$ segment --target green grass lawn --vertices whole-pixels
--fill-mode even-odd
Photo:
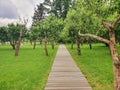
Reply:
[[[70,50],[70,45],[66,45],[72,56],[75,60],[77,64],[80,68],[83,73],[88,80],[91,85],[93,89],[94,90],[114,90],[113,85],[113,72],[112,59],[110,55],[109,50],[104,44],[93,44],[93,48],[94,49],[90,50],[88,45],[85,45],[81,46],[81,51],[82,55],[80,56],[77,55],[76,44],[73,50],[71,48]]]
[[[49,73],[54,59],[58,46],[57,45],[53,51],[51,48],[51,46],[48,46],[49,55],[47,58],[44,53],[44,47],[39,45],[38,45],[35,50],[33,50],[33,46],[21,46],[20,53],[21,54],[17,57],[14,56],[14,51],[10,46],[6,46],[0,46],[0,90],[44,90],[44,89],[48,76]]]

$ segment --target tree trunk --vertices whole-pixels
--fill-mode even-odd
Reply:
[[[104,25],[109,31],[110,43],[109,42],[110,51],[113,61],[114,76],[114,86],[116,90],[120,90],[120,59],[117,51],[115,37],[115,33],[114,28],[117,23],[118,25],[118,23],[120,20],[120,15],[113,23],[109,23],[104,20],[102,20],[102,21]]]
[[[19,52],[19,50],[22,38],[22,31],[21,29],[20,34],[17,45],[15,51],[15,56],[18,56]]]
[[[89,36],[88,42],[90,49],[92,49],[92,45],[91,38]]]
[[[40,45],[42,45],[42,40],[40,40]]]
[[[114,74],[114,87],[118,90],[120,90],[120,59],[117,51],[115,39],[115,35],[114,30],[110,30],[112,31],[109,31],[110,41],[110,45],[109,43],[111,55],[113,60],[113,64]]]
[[[81,39],[80,44],[81,42],[81,46],[83,46],[83,41],[85,40]]]
[[[15,45],[12,45],[13,50],[15,50]]]
[[[108,47],[109,47],[109,44],[105,43],[105,46]]]
[[[30,44],[32,45],[32,40],[30,40]]]
[[[80,45],[80,41],[81,40],[77,39],[77,49],[78,55],[81,55]]]
[[[48,56],[48,52],[47,45],[47,38],[45,36],[44,44],[45,52],[46,56]]]
[[[36,47],[36,38],[34,41],[34,45],[33,49],[37,48]]]
[[[54,40],[52,40],[51,43],[52,49],[54,49]]]
[[[71,44],[71,49],[73,49],[73,47],[74,41],[72,39]]]
[[[10,45],[12,46],[13,50],[15,50],[15,45],[16,45],[14,41],[10,41]]]

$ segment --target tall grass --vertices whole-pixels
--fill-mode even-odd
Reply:
[[[93,44],[93,48],[94,49],[90,50],[88,45],[85,45],[81,46],[81,54],[82,52],[81,56],[78,56],[77,54],[76,45],[73,50],[71,48],[70,50],[70,45],[67,45],[67,47],[70,52],[72,56],[75,60],[77,64],[80,68],[81,70],[84,74],[86,78],[87,78],[93,89],[94,90],[114,90],[113,85],[113,70],[112,59],[110,55],[110,53],[108,47],[104,47],[106,46],[103,44]]]
[[[15,57],[14,55],[14,51],[10,46],[6,45],[4,46],[0,46],[0,90],[44,90],[45,85],[53,62],[57,49],[57,45],[53,51],[50,46],[48,46],[49,52],[49,56],[47,57],[45,56],[44,51],[44,47],[42,46],[37,46],[35,50],[33,50],[33,46],[28,45],[26,46],[21,46],[20,52],[18,57]]]

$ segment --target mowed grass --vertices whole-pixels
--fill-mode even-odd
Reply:
[[[20,52],[18,57],[15,57],[14,54],[14,50],[12,50],[11,46],[6,46],[6,45],[4,46],[0,46],[0,90],[44,90],[45,85],[51,68],[53,62],[58,46],[57,47],[56,45],[54,50],[52,50],[50,44],[48,47],[49,56],[47,57],[45,56],[44,51],[44,47],[39,45],[37,46],[35,50],[33,50],[33,46],[27,45],[29,46],[21,46]]]
[[[110,53],[108,47],[104,47],[106,46],[103,44],[92,44],[93,48],[94,49],[90,50],[88,45],[85,45],[81,46],[81,54],[82,52],[81,56],[79,56],[77,55],[77,51],[76,44],[73,50],[71,48],[70,50],[70,45],[67,45],[67,47],[75,61],[76,61],[77,65],[78,65],[85,76],[88,80],[88,81],[92,87],[93,90],[114,90],[113,85],[114,87],[113,82],[114,82],[113,71],[112,59],[110,55]]]

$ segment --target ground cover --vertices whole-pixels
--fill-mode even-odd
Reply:
[[[2,46],[0,46],[0,90],[44,90],[45,85],[53,62],[57,49],[57,45],[54,50],[52,50],[50,44],[48,47],[49,52],[49,56],[47,58],[44,53],[44,47],[39,45],[38,45],[35,50],[33,50],[33,46],[29,45],[25,46],[21,46],[20,53],[18,57],[15,57],[14,55],[14,51],[10,46],[6,45]]]

